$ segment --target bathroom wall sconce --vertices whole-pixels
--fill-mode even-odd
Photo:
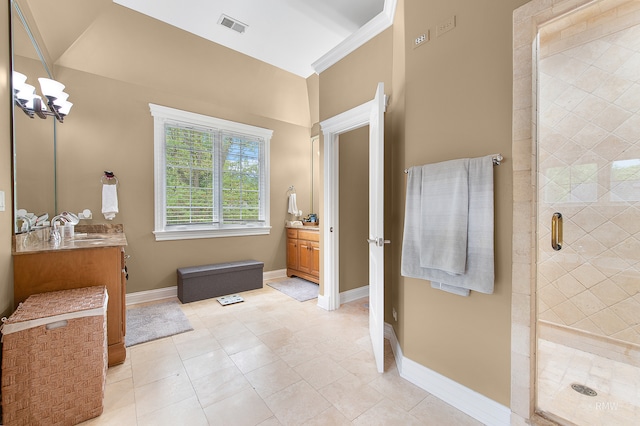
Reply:
[[[15,105],[21,108],[28,116],[32,118],[36,115],[44,120],[48,116],[54,116],[58,121],[62,123],[64,118],[69,112],[73,104],[67,101],[69,95],[63,91],[66,86],[54,80],[46,78],[39,78],[41,91],[46,99],[46,103],[39,95],[35,93],[35,87],[26,83],[27,76],[13,70],[13,81],[14,101]]]

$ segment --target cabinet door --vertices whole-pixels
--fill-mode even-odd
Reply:
[[[298,259],[299,263],[298,270],[307,273],[311,273],[312,267],[313,266],[311,248],[311,242],[304,240],[298,240],[298,249],[299,257]]]
[[[310,274],[316,277],[319,277],[320,261],[320,250],[319,243],[313,242],[309,243],[310,267]]]
[[[298,239],[287,239],[287,269],[298,269],[299,260],[298,247]]]

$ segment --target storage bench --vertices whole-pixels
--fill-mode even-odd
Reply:
[[[178,286],[178,297],[181,302],[185,303],[217,297],[239,292],[263,288],[263,262],[251,260],[240,261],[182,268],[177,269]]]
[[[72,425],[100,415],[102,411],[107,367],[107,342],[106,325],[107,293],[105,286],[97,286],[35,294],[28,297],[5,322],[2,328],[3,342],[2,371],[2,398],[3,420],[5,425]]]

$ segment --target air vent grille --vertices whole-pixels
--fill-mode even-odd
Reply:
[[[235,31],[241,34],[244,33],[248,25],[245,24],[235,19],[223,14],[220,18],[217,24],[219,24]]]

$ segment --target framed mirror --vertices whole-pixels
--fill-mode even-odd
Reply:
[[[14,214],[19,208],[38,215],[46,213],[51,217],[56,214],[56,121],[52,119],[31,118],[14,105],[13,113],[14,175]],[[54,78],[45,60],[39,44],[37,31],[29,17],[30,13],[26,4],[11,0],[12,64],[12,69],[27,76],[27,83],[37,87],[39,77]],[[20,227],[17,220],[14,226],[14,232],[20,232]]]

